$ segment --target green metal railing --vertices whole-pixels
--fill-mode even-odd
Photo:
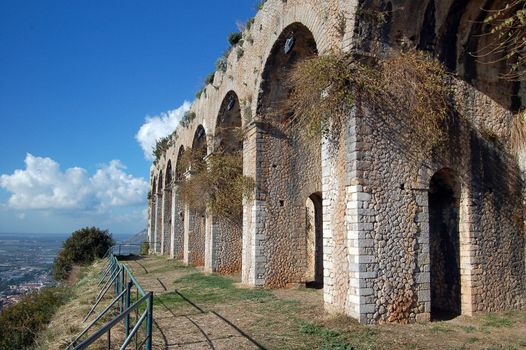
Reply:
[[[103,287],[97,296],[94,304],[82,322],[87,322],[94,313],[98,305],[104,300],[109,290],[113,289],[115,297],[111,301],[86,327],[68,346],[66,350],[78,350],[87,349],[92,344],[106,335],[107,348],[112,349],[112,329],[123,322],[125,339],[118,348],[124,350],[131,344],[135,344],[135,349],[152,350],[153,298],[153,292],[145,292],[126,265],[121,264],[113,254],[114,249],[110,248],[104,257],[108,262],[101,272],[98,285]],[[112,318],[90,334],[90,330],[105,318]],[[144,334],[140,333],[144,325]]]

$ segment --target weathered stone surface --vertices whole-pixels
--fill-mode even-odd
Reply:
[[[158,241],[162,234],[163,175],[169,162],[176,164],[180,147],[191,147],[196,130],[202,125],[208,137],[208,153],[213,152],[218,118],[226,96],[234,91],[239,99],[241,119],[245,132],[243,146],[243,173],[255,179],[256,187],[252,196],[243,199],[243,223],[226,223],[203,213],[192,213],[173,196],[170,254],[189,263],[204,264],[212,271],[223,273],[241,272],[243,282],[250,285],[282,287],[310,281],[313,267],[323,261],[324,302],[328,311],[347,314],[365,323],[428,321],[435,316],[436,306],[454,304],[464,314],[526,307],[526,280],[523,187],[522,174],[513,157],[509,142],[514,111],[524,106],[526,85],[503,82],[498,78],[499,68],[481,65],[465,51],[484,44],[486,39],[477,37],[482,16],[479,1],[464,1],[453,7],[454,1],[368,1],[371,10],[382,9],[388,14],[380,29],[365,14],[367,9],[356,10],[358,1],[316,0],[268,0],[256,17],[243,45],[244,55],[238,59],[234,49],[229,56],[227,72],[217,72],[213,82],[191,107],[196,116],[188,128],[179,128],[173,145],[152,169],[149,232],[151,242]],[[384,118],[365,108],[351,110],[341,130],[337,144],[318,138],[306,138],[284,117],[269,113],[269,106],[279,106],[289,93],[282,81],[294,60],[316,53],[321,55],[334,48],[384,54],[391,48],[413,47],[434,53],[452,72],[453,102],[460,118],[455,118],[440,149],[425,153],[416,151],[412,131],[386,123]],[[314,194],[321,195],[319,244],[313,245],[308,197]],[[455,195],[433,199],[434,183],[446,171],[457,185],[439,186],[441,192],[451,189]],[[295,59],[283,53],[282,45],[292,32],[296,36]],[[445,286],[454,286],[455,296],[440,294]],[[498,0],[491,5],[497,9],[504,1]],[[449,239],[437,238],[447,230]],[[347,23],[342,33],[341,18]],[[488,139],[487,134],[495,135],[496,141]],[[312,261],[313,254],[323,257]]]

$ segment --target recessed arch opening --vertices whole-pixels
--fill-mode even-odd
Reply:
[[[431,179],[429,187],[429,227],[430,233],[429,237],[430,251],[431,320],[447,320],[459,316],[461,312],[460,245],[459,229],[460,209],[460,184],[456,175],[451,169],[446,168],[435,173]]]
[[[306,287],[313,288],[319,289],[323,288],[323,228],[322,195],[319,191],[309,196],[306,201],[305,208],[306,250],[307,263],[306,274]]]
[[[161,242],[162,246],[162,252],[164,253],[170,251],[170,247],[172,227],[172,208],[173,196],[172,198],[173,173],[171,160],[168,160],[165,175],[165,189],[163,195],[163,234]]]
[[[300,61],[314,56],[318,54],[316,42],[312,33],[307,27],[300,23],[293,23],[284,29],[274,44],[266,63],[262,76],[262,80],[258,102],[258,115],[280,121],[287,121],[293,113],[286,107],[286,102],[292,91],[292,87],[287,82],[289,73],[296,63]]]
[[[321,281],[320,272],[316,273],[316,251],[316,223],[308,230],[306,213],[308,205],[315,222],[317,197],[307,200],[312,194],[321,192],[321,135],[309,136],[296,121],[300,120],[301,116],[296,116],[287,101],[293,91],[289,77],[296,64],[319,54],[312,31],[302,23],[296,22],[286,27],[280,34],[271,49],[262,74],[257,107],[257,117],[266,128],[258,145],[261,162],[261,175],[258,180],[258,188],[273,216],[265,219],[265,235],[268,239],[262,254],[266,260],[265,267],[265,284],[274,287],[283,287]],[[313,242],[306,248],[309,238]]]
[[[241,116],[241,112],[239,100],[237,94],[233,91],[229,91],[223,100],[216,122],[216,130],[214,138],[214,152],[227,154],[231,154],[241,151],[243,146],[242,139],[240,136],[242,123]]]

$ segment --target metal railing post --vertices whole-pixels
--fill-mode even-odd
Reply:
[[[153,292],[150,291],[149,294],[147,301],[148,314],[147,318],[146,327],[146,334],[147,340],[145,345],[146,345],[145,349],[147,350],[151,350],[152,348],[152,334],[153,312]]]
[[[122,268],[121,283],[121,291],[125,290],[126,286],[126,277],[124,268]],[[120,301],[120,310],[121,312],[125,310],[124,309],[125,296],[123,296]]]
[[[131,291],[133,284],[132,280],[127,283],[127,291],[125,295],[125,307],[126,311],[130,306],[131,298]],[[129,313],[128,313],[125,319],[125,323],[126,339],[129,335],[130,331],[130,317]]]

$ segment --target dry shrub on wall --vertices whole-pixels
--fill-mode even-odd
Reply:
[[[236,222],[242,219],[242,203],[244,195],[249,196],[254,188],[255,184],[253,179],[249,177],[243,176],[243,159],[241,150],[229,153],[215,153],[208,156],[205,161],[202,154],[197,154],[190,149],[186,149],[184,154],[187,160],[182,160],[182,163],[188,162],[185,168],[190,168],[191,177],[181,180],[178,190],[179,198],[193,210],[203,212],[208,208],[213,216],[219,217]],[[232,134],[240,134],[236,129]]]
[[[351,53],[335,52],[302,61],[295,66],[289,76],[289,83],[293,88],[287,107],[295,113],[293,119],[304,125],[309,132],[320,132],[327,137],[334,133],[334,128],[340,126],[352,107],[363,107],[373,110],[376,116],[382,119],[392,131],[412,131],[407,135],[413,142],[416,138],[426,151],[440,142],[445,135],[444,122],[449,113],[447,73],[439,62],[422,52],[411,51],[409,52],[392,52],[388,57],[381,59],[359,59]]]
[[[506,62],[508,68],[507,72],[501,74],[501,78],[507,80],[518,81],[523,80],[526,76],[526,0],[510,0],[503,7],[493,10],[484,10],[488,14],[483,23],[488,25],[489,31],[484,34],[491,37],[490,43],[484,47],[480,48],[476,53],[471,53],[474,57],[478,58],[480,62],[487,64],[492,64],[502,62]]]
[[[526,170],[526,108],[516,115],[513,121],[511,139],[511,146],[514,153],[517,159],[522,170]]]

